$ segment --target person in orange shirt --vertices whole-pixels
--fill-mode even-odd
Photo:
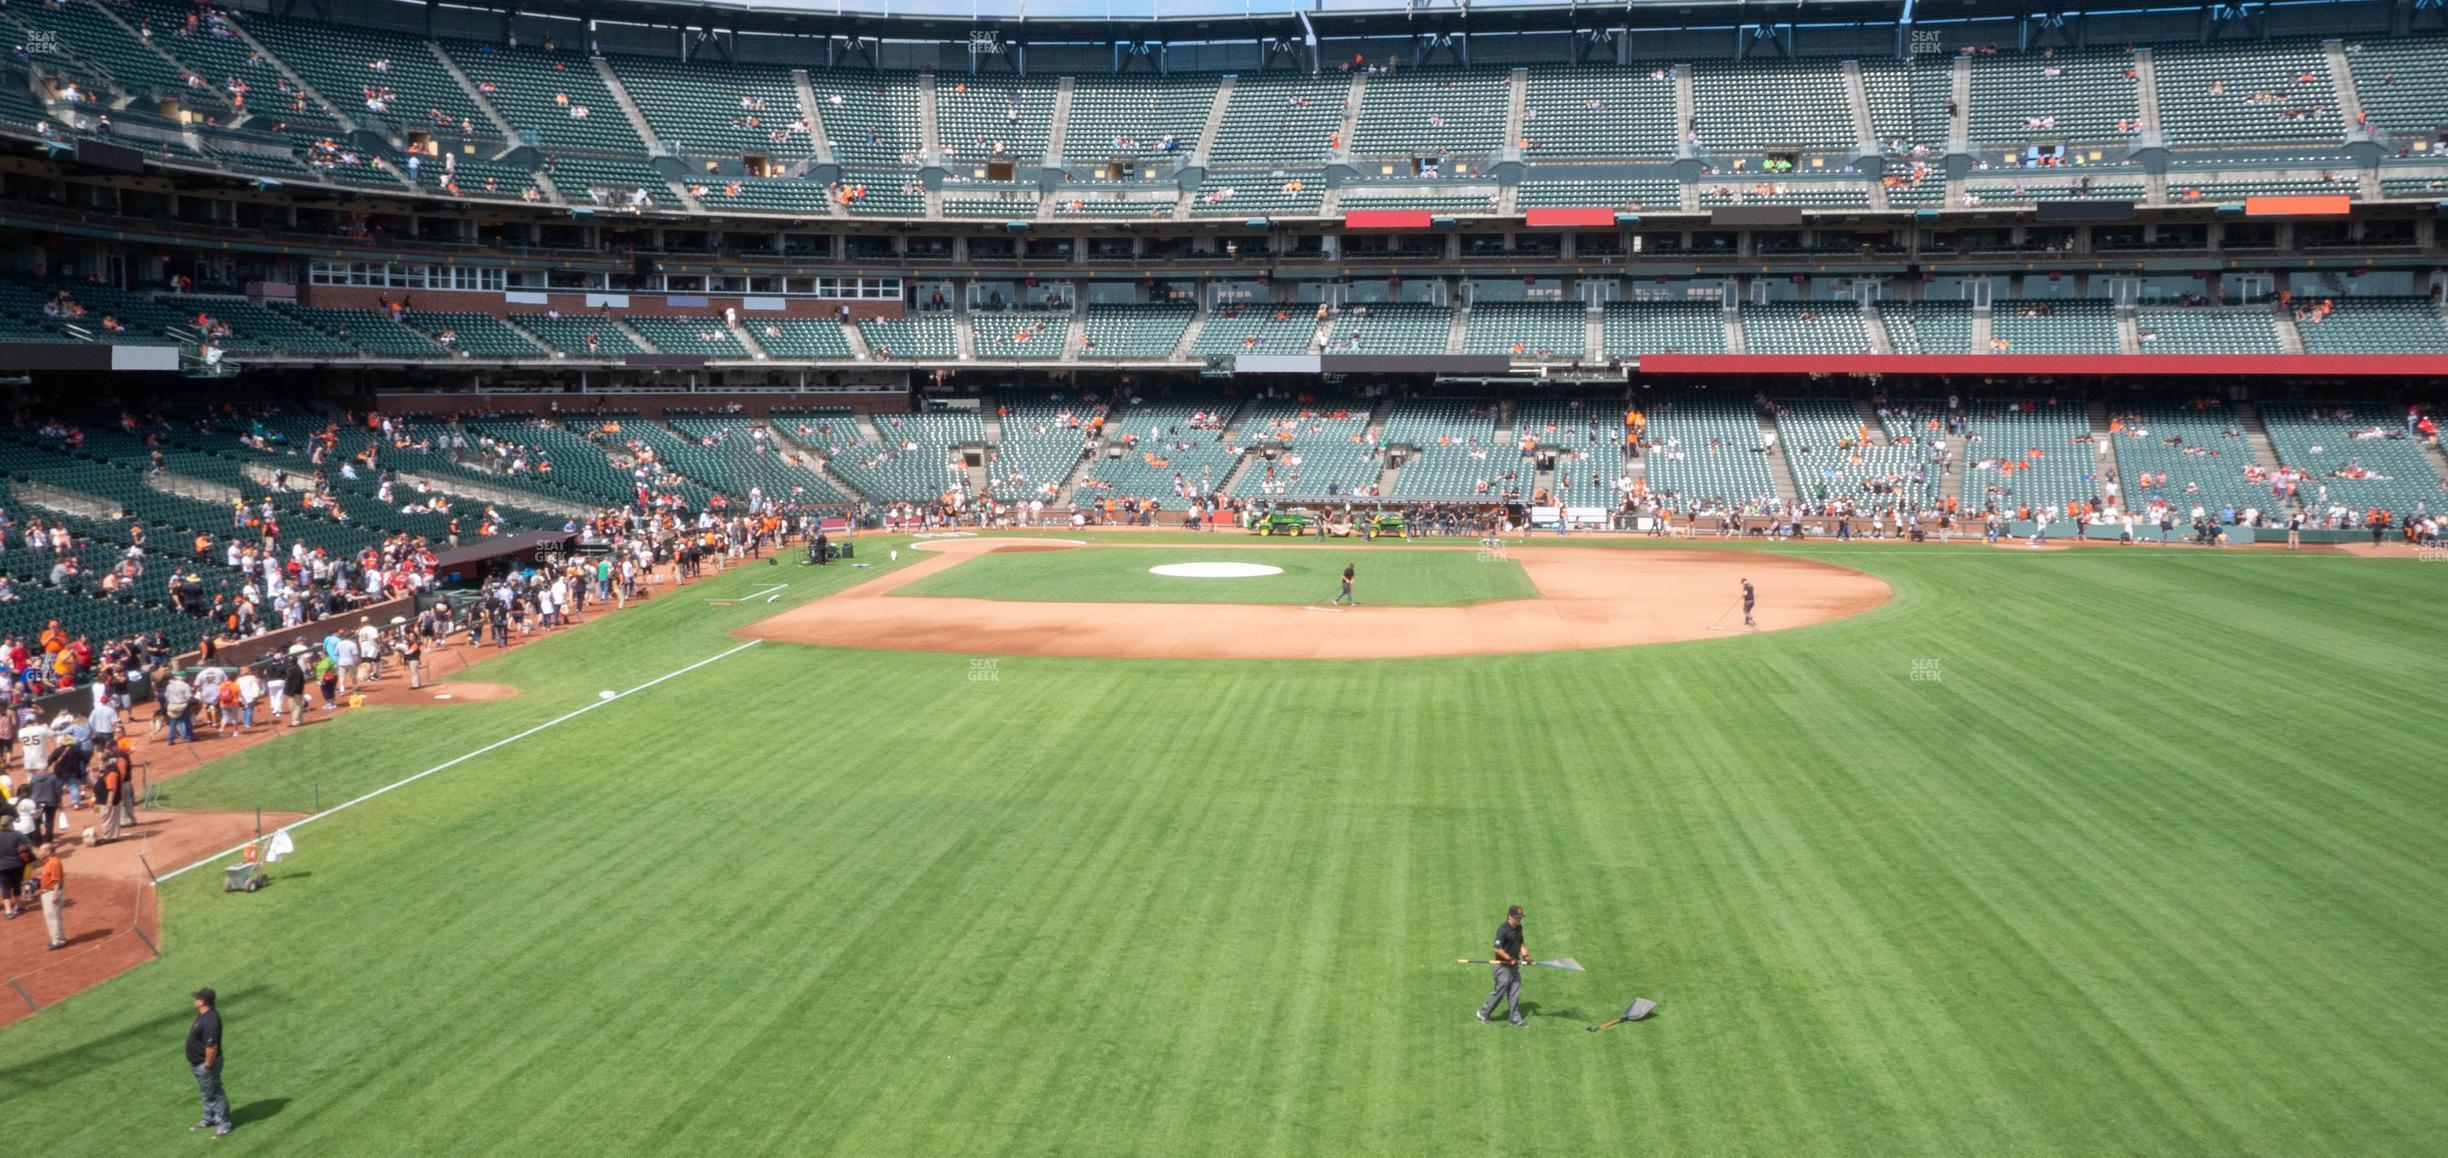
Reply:
[[[48,949],[55,951],[66,946],[67,940],[62,912],[64,901],[64,866],[58,855],[55,845],[45,844],[37,876],[38,892],[49,941]]]

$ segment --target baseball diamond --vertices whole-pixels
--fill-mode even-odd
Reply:
[[[976,0],[960,13],[872,0],[525,0],[511,7],[376,0],[46,0],[0,7],[0,398],[0,1119],[27,1154],[404,1156],[1501,1155],[1899,1158],[2438,1154],[2448,1133],[2448,780],[2434,771],[2448,697],[2448,7],[2406,0],[2047,11],[1999,0],[1828,5]]]

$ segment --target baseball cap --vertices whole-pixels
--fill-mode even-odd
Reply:
[[[1518,916],[1522,915],[1524,911],[1520,904],[1510,905],[1507,911],[1507,916]]]
[[[196,990],[192,995],[194,999],[202,1001],[208,1005],[217,1005],[217,995],[214,989],[207,987]]]

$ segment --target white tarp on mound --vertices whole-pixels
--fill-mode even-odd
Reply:
[[[1196,562],[1158,565],[1149,569],[1150,573],[1162,576],[1210,579],[1257,577],[1282,574],[1282,568],[1269,565],[1243,562]]]

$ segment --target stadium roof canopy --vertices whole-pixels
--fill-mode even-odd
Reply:
[[[1552,0],[1185,0],[573,0],[449,0],[446,6],[628,24],[787,34],[956,42],[990,30],[1007,40],[1041,44],[1128,41],[1198,42],[1313,36],[1321,38],[1392,37],[1434,32],[1515,33],[1754,25],[1868,24],[2028,16],[2030,5],[2011,0],[1802,0],[1765,4],[1752,0],[1616,0],[1610,3],[1577,3]],[[309,15],[315,7],[345,11],[349,0],[269,0],[277,14]]]

